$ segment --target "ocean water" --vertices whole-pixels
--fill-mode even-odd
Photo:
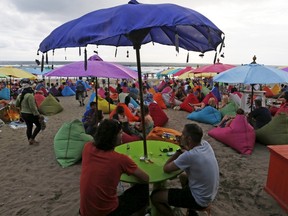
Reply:
[[[185,68],[186,66],[190,66],[194,68],[198,65],[202,66],[200,65],[202,64],[193,64],[187,63],[189,64],[183,63],[154,63],[145,62],[141,63],[141,72],[144,74],[151,74],[148,76],[152,76],[151,75],[165,70],[171,68]],[[7,66],[9,66],[21,68],[36,68],[40,70],[40,66],[37,65],[36,62],[30,61],[0,61],[0,67]],[[136,62],[114,62],[128,67],[134,70],[137,70],[137,67]],[[55,68],[71,63],[73,62],[69,61],[59,61],[57,62],[53,62],[53,66]],[[50,65],[45,65],[45,69],[47,67],[51,68],[52,64],[48,64]]]

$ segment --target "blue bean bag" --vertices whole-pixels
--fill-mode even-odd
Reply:
[[[256,130],[256,134],[257,142],[258,140],[261,144],[270,145],[288,144],[288,114],[284,113],[279,113],[277,116],[273,117],[271,121],[260,129]]]
[[[65,123],[63,124],[56,134],[54,138],[54,150],[58,163],[64,168],[72,165],[79,161],[82,157],[82,151],[85,144],[86,143],[93,140],[92,136],[85,133],[85,130],[81,121],[77,119],[71,122]]]
[[[65,86],[61,93],[63,97],[64,95],[64,97],[67,96],[74,96],[76,94],[69,86]]]
[[[252,126],[249,124],[245,115],[236,115],[235,119],[233,119],[231,123],[228,127],[220,128],[221,127],[214,128],[208,132],[208,135],[231,147],[237,151],[243,154],[251,154],[253,150],[255,142],[255,136],[256,138],[255,132]]]
[[[75,93],[76,91],[76,86],[75,85],[71,85],[70,87]]]
[[[195,121],[209,124],[214,125],[220,123],[222,117],[220,112],[216,109],[210,106],[207,106],[202,109],[203,110],[195,111],[193,112],[188,115],[187,118],[188,119]]]
[[[133,104],[134,108],[138,108],[139,106],[139,105],[131,96],[130,98],[130,103]]]
[[[9,100],[10,100],[10,89],[9,89],[5,87],[6,88],[3,88],[0,92],[0,99]]]
[[[83,82],[85,83],[85,88],[88,89],[92,89],[92,88],[87,82]]]
[[[214,87],[211,91],[215,97],[216,97],[218,101],[221,101],[221,95],[219,91],[219,88],[218,87]]]

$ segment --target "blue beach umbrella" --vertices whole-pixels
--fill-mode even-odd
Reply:
[[[90,44],[97,45],[126,46],[133,46],[136,52],[137,66],[140,94],[140,101],[143,131],[145,131],[143,108],[143,96],[141,70],[140,51],[141,45],[151,42],[167,45],[175,46],[178,52],[180,47],[189,51],[204,52],[217,50],[218,45],[223,44],[224,33],[206,17],[194,10],[173,4],[139,4],[136,0],[132,0],[127,4],[118,6],[94,11],[79,18],[66,23],[57,28],[41,42],[39,49],[42,53],[46,53],[50,50],[58,48],[75,47],[85,47]],[[147,152],[146,137],[143,133],[144,152],[144,156],[147,157]],[[42,63],[44,62],[44,58],[42,54]],[[222,45],[219,51],[221,51]]]
[[[213,77],[213,81],[217,82],[232,83],[239,83],[248,84],[252,85],[252,90],[251,94],[252,94],[251,98],[253,98],[253,92],[254,90],[253,85],[258,84],[265,84],[284,83],[288,83],[288,73],[283,70],[282,70],[272,67],[259,64],[256,63],[256,56],[253,57],[253,61],[252,63],[239,66],[229,69]],[[251,112],[252,110],[253,104],[253,100],[252,99]]]

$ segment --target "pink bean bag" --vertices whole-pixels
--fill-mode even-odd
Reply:
[[[213,129],[208,132],[208,135],[231,147],[237,151],[243,154],[248,154],[249,156],[252,152],[254,147],[256,135],[254,130],[252,126],[249,124],[245,115],[236,115],[235,119],[231,122],[230,126],[222,128],[218,127]]]
[[[189,103],[191,104],[195,104],[199,103],[199,101],[193,93],[191,95],[190,93],[180,105],[181,110],[184,110],[190,113],[194,111],[194,108],[193,107],[189,105]]]
[[[99,88],[98,88],[97,92],[99,96],[101,96],[103,98],[107,97],[105,95],[105,90],[101,87]]]
[[[164,81],[165,80],[161,81],[157,87],[158,91],[162,91],[165,87],[166,86],[166,82]]]
[[[152,118],[154,122],[154,126],[158,126],[162,127],[167,123],[169,119],[166,114],[161,108],[158,104],[154,103],[150,103],[149,107],[149,111]]]
[[[162,94],[167,93],[168,93],[172,90],[170,86],[168,86],[164,88],[161,92]]]

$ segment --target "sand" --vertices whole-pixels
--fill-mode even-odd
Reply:
[[[0,194],[0,215],[7,216],[21,215],[26,216],[69,216],[78,215],[79,201],[79,183],[81,168],[81,162],[68,168],[61,168],[55,159],[53,144],[53,138],[62,124],[81,117],[84,112],[84,107],[80,107],[78,102],[72,97],[60,97],[60,103],[64,107],[64,111],[56,115],[48,117],[47,128],[36,137],[41,144],[37,146],[29,146],[25,135],[25,129],[12,129],[7,125],[1,128],[0,139],[0,177],[1,181]],[[199,123],[205,131],[205,138],[212,146],[214,150],[219,164],[220,172],[220,187],[216,198],[212,206],[212,215],[217,216],[238,216],[242,215],[261,216],[276,216],[287,215],[273,198],[265,192],[264,187],[266,183],[270,155],[267,147],[256,143],[254,150],[251,156],[245,156],[238,153],[230,148],[208,136],[207,133],[213,126]],[[184,125],[193,122],[186,119],[187,113],[183,111],[179,111],[168,109],[164,111],[169,115],[169,121],[166,126],[181,131]],[[177,179],[168,182],[168,187],[179,186]]]

